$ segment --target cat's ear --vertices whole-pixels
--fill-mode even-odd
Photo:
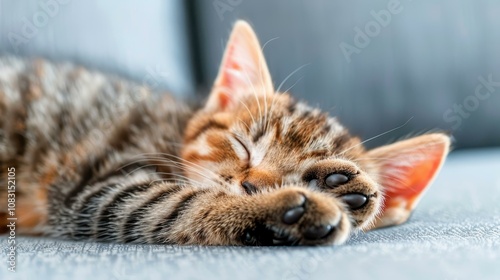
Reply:
[[[274,90],[270,74],[258,40],[251,26],[246,21],[237,21],[229,38],[219,71],[218,75],[214,83],[206,108],[215,111],[228,109],[233,105],[239,103],[242,97],[249,94],[259,94],[272,93]]]
[[[435,134],[429,134],[398,142],[369,151],[366,157],[375,162],[375,172],[379,182],[383,189],[384,195],[384,201],[380,215],[377,218],[373,227],[376,228],[400,224],[406,221],[424,193],[438,173],[449,151],[450,143],[450,139],[446,134],[437,133]]]

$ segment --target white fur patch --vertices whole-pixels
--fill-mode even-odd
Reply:
[[[206,135],[203,135],[198,138],[196,146],[196,152],[201,156],[205,156],[209,155],[212,151],[209,146],[206,139]]]
[[[250,165],[253,167],[258,166],[263,160],[267,153],[269,149],[274,143],[273,143],[275,139],[274,137],[275,133],[273,129],[272,131],[269,131],[262,136],[259,140],[251,149],[251,154]]]
[[[247,148],[244,147],[243,144],[233,137],[229,136],[228,138],[231,143],[233,150],[239,158],[243,161],[247,161],[249,160],[248,156]]]
[[[266,153],[266,151],[267,149],[262,148],[264,147],[254,147],[251,152],[251,156],[250,165],[253,167],[259,165],[262,161]]]

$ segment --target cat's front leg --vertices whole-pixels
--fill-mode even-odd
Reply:
[[[138,170],[127,176],[116,174],[109,176],[104,180],[92,183],[77,193],[68,193],[68,200],[60,199],[57,192],[52,192],[51,201],[62,201],[51,208],[49,233],[65,236],[75,239],[90,239],[106,241],[133,243],[217,245],[295,245],[338,244],[344,242],[351,228],[350,222],[339,200],[326,193],[314,192],[308,189],[299,187],[286,187],[252,195],[232,193],[222,186],[200,187],[170,182],[158,182],[158,178],[144,170]]]
[[[336,199],[326,194],[314,192],[301,187],[288,187],[265,193],[248,196],[235,195],[224,191],[205,190],[203,195],[189,202],[189,208],[184,208],[182,215],[175,223],[169,226],[168,231],[158,231],[155,239],[159,242],[183,244],[226,245],[304,245],[327,244],[340,244],[346,240],[350,231],[350,223],[347,216]]]

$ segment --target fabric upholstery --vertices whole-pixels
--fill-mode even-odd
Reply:
[[[18,237],[17,260],[17,270],[15,274],[7,271],[6,259],[7,249],[6,236],[1,236],[0,279],[226,279],[282,279],[286,280],[305,279],[500,279],[500,148],[455,152],[450,156],[441,173],[423,199],[409,222],[403,225],[354,235],[347,244],[337,247],[272,248],[214,247],[193,247],[108,244],[101,243],[64,241],[47,238],[34,238]]]

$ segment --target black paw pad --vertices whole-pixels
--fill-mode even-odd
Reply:
[[[256,238],[252,232],[250,231],[246,231],[243,235],[242,241],[244,245],[251,246],[256,244],[257,242]]]
[[[321,239],[325,237],[331,233],[334,229],[334,226],[330,225],[323,225],[319,226],[313,226],[307,229],[304,233],[304,237],[307,239],[312,240],[316,240]]]
[[[268,246],[273,245],[273,238],[274,232],[271,230],[262,225],[257,225],[255,228],[249,229],[244,232],[241,240],[244,245],[249,246]]]
[[[303,206],[299,206],[286,211],[282,218],[283,223],[290,225],[295,223],[298,222],[305,212],[305,208]]]
[[[349,181],[349,177],[343,174],[339,173],[334,173],[329,175],[328,175],[325,180],[325,183],[328,187],[333,188],[346,183]]]
[[[363,207],[367,202],[369,198],[365,195],[357,193],[351,193],[341,196],[342,200],[348,205],[351,210],[356,210]]]

